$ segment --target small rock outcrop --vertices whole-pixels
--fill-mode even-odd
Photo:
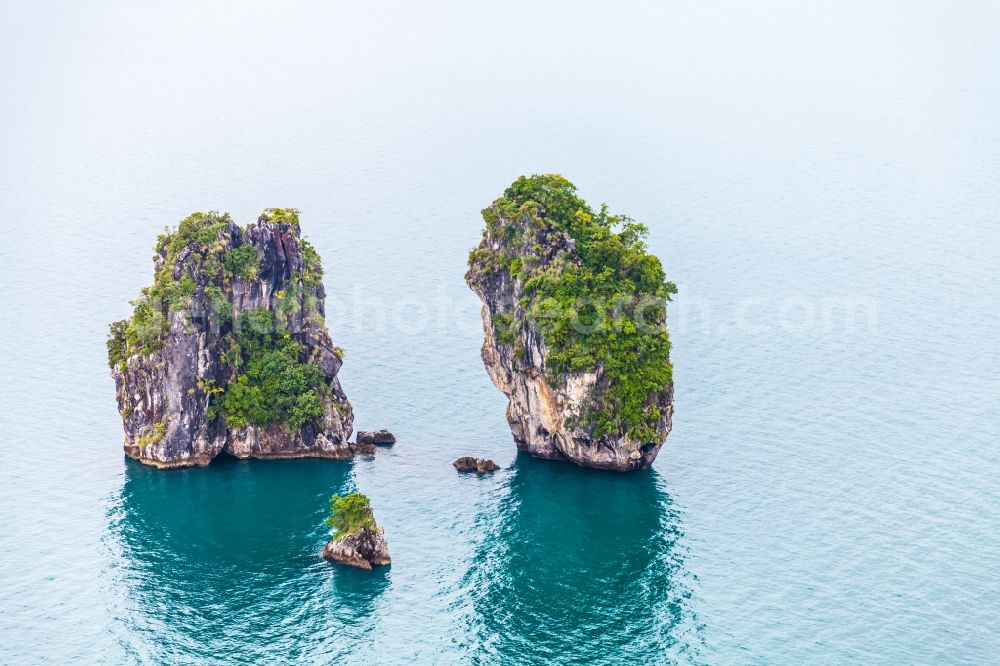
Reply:
[[[391,445],[396,443],[396,437],[386,429],[382,429],[377,431],[358,431],[356,435],[356,441],[360,444],[387,445]]]
[[[666,281],[659,259],[645,251],[646,228],[623,216],[610,215],[605,206],[595,210],[575,194],[575,187],[559,175],[520,177],[483,215],[485,226],[481,243],[470,254],[466,281],[481,300],[484,338],[481,354],[491,380],[509,399],[506,415],[517,448],[540,458],[571,461],[582,466],[622,471],[642,469],[651,465],[672,427],[673,385],[666,320],[666,302],[677,287]]]
[[[375,449],[370,445],[349,443],[354,413],[337,377],[342,361],[342,351],[333,345],[324,322],[324,292],[320,259],[314,248],[301,237],[297,212],[293,209],[269,209],[245,229],[235,224],[227,214],[195,213],[159,238],[154,252],[155,280],[135,301],[132,318],[112,324],[108,344],[108,356],[125,433],[125,454],[159,469],[207,464],[223,451],[240,458],[348,457]]]
[[[391,564],[386,540],[382,529],[366,529],[345,536],[339,540],[331,540],[324,546],[323,557],[328,560],[338,563],[359,568],[370,570],[375,566]]]
[[[391,564],[391,560],[384,532],[377,524],[368,498],[360,493],[353,493],[345,496],[334,496],[330,498],[331,514],[325,523],[334,529],[333,538],[325,545],[322,555],[327,560],[346,565],[369,570],[375,566]]]
[[[453,465],[460,473],[475,472],[481,475],[501,469],[493,460],[463,456],[454,461]]]

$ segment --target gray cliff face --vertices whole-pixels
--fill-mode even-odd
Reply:
[[[498,331],[495,322],[514,313],[523,314],[524,285],[504,264],[493,259],[501,251],[519,257],[529,257],[543,269],[554,262],[562,264],[580,264],[573,239],[558,229],[536,223],[529,214],[515,219],[507,218],[494,204],[493,213],[500,219],[495,228],[506,230],[503,236],[495,235],[489,225],[471,261],[466,281],[483,303],[481,311],[484,334],[481,356],[492,383],[509,398],[506,415],[517,449],[537,457],[554,460],[567,460],[585,467],[622,471],[643,469],[651,465],[670,431],[672,423],[673,383],[668,384],[650,397],[649,404],[657,406],[661,414],[656,425],[656,436],[650,441],[635,441],[620,433],[610,433],[594,437],[582,417],[587,409],[600,405],[601,397],[610,381],[600,366],[593,372],[560,374],[555,382],[546,374],[546,361],[550,353],[541,332],[521,315],[513,317],[518,323],[513,332]]]
[[[206,464],[223,451],[240,458],[348,457],[374,447],[350,444],[354,414],[337,377],[342,362],[324,324],[324,295],[318,258],[314,254],[305,259],[296,215],[292,221],[269,210],[245,230],[224,217],[210,226],[207,232],[174,254],[162,243],[156,258],[157,284],[176,285],[191,293],[168,302],[149,298],[149,290],[144,290],[158,327],[154,341],[140,349],[118,336],[119,356],[111,364],[119,409],[123,418],[125,454],[142,462],[162,469]],[[246,423],[230,424],[221,409],[209,407],[240,373],[233,328],[241,325],[241,314],[260,309],[273,313],[282,326],[281,333],[297,343],[301,362],[317,366],[323,378],[320,397],[323,414],[296,428],[283,419],[261,424]],[[231,251],[249,246],[244,255],[252,268],[239,273],[222,269],[221,262]]]
[[[377,526],[373,528],[364,528],[338,539],[329,541],[325,546],[322,555],[325,559],[342,564],[369,570],[375,566],[386,565],[391,563],[387,542],[382,529]]]

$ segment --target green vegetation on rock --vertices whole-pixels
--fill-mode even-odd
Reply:
[[[139,448],[143,449],[151,444],[155,444],[161,440],[165,434],[166,430],[166,421],[161,419],[160,421],[155,422],[147,433],[139,436],[137,443]]]
[[[266,309],[258,308],[246,311],[239,319],[236,336],[239,349],[237,374],[221,396],[222,410],[230,426],[263,425],[276,421],[286,420],[292,428],[297,429],[309,422],[319,420],[324,415],[323,396],[328,391],[322,371],[313,363],[300,361],[301,345],[292,339],[289,333],[276,325],[274,314]],[[213,405],[218,397],[213,396]]]
[[[264,215],[271,222],[288,224],[297,227],[299,224],[299,210],[292,208],[269,208],[264,211]]]
[[[302,273],[299,277],[304,287],[309,288],[319,283],[322,278],[322,272],[320,258],[318,253],[308,240],[302,239],[301,244],[302,261],[303,265]]]
[[[226,270],[232,275],[237,276],[245,280],[249,280],[257,277],[259,266],[256,253],[256,248],[251,244],[248,243],[226,252],[223,264]]]
[[[666,304],[677,287],[666,279],[659,259],[645,250],[646,227],[623,215],[609,214],[606,204],[595,210],[576,194],[576,187],[560,175],[537,175],[519,178],[483,214],[488,235],[500,244],[498,250],[484,245],[473,250],[469,258],[470,280],[485,280],[505,271],[521,285],[519,302],[492,316],[497,340],[516,347],[519,334],[527,324],[540,333],[548,350],[544,366],[550,382],[556,383],[563,373],[594,372],[601,368],[608,381],[583,417],[594,436],[615,432],[639,441],[653,440],[661,411],[649,398],[665,389],[673,378],[669,358],[670,342],[666,327]]]
[[[376,525],[370,507],[370,501],[365,495],[356,492],[343,496],[333,496],[329,499],[331,514],[324,523],[333,529],[333,539],[338,540],[362,529],[374,529]]]
[[[124,364],[127,358],[127,348],[126,333],[128,326],[128,320],[119,320],[111,324],[108,338],[106,342],[109,366],[113,368],[117,366],[120,367]]]

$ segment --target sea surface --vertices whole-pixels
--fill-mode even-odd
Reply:
[[[282,664],[986,664],[1000,655],[1000,76],[1000,5],[990,1],[696,2],[387,2],[33,2],[5,1],[0,31],[0,664]],[[399,443],[357,461],[219,461],[206,468],[161,473],[126,460],[104,345],[107,327],[151,279],[155,235],[195,210],[229,211],[242,224],[272,205],[300,208],[303,231],[323,255],[331,336],[347,351],[341,377],[361,429],[389,427]],[[603,201],[650,226],[649,245],[680,289],[669,311],[677,394],[674,430],[651,470],[627,476],[517,456],[504,417],[505,401],[482,369],[478,301],[463,283],[466,254],[480,239],[480,213],[518,174],[561,172],[595,205]],[[357,489],[371,497],[394,562],[374,572],[338,568],[320,559],[328,496]],[[457,475],[450,463],[460,455],[491,456],[503,470],[482,478]]]

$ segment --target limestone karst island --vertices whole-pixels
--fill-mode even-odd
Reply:
[[[671,428],[673,387],[665,306],[676,287],[666,280],[659,260],[645,250],[646,227],[602,207],[595,210],[579,197],[573,184],[559,175],[522,176],[482,213],[485,224],[480,245],[470,253],[466,281],[481,299],[485,338],[481,355],[493,383],[509,398],[506,414],[517,448],[540,458],[571,461],[581,466],[624,471],[642,469],[652,464]]]
[[[131,318],[113,323],[108,343],[108,356],[125,433],[124,448],[127,456],[161,469],[207,464],[223,451],[238,458],[345,458],[375,449],[372,442],[350,443],[354,413],[337,377],[344,353],[332,343],[324,321],[324,293],[320,256],[300,234],[298,215],[294,209],[268,209],[254,223],[242,228],[224,214],[196,213],[183,220],[174,231],[162,234],[155,245],[155,280],[135,301]]]

